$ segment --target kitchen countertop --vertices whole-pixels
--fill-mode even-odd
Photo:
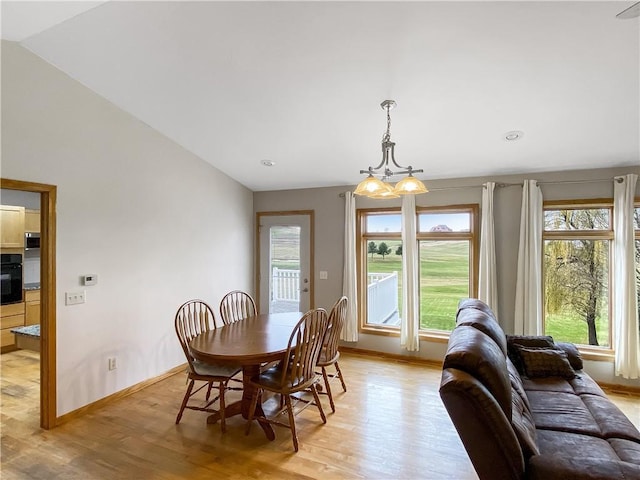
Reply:
[[[24,290],[39,290],[40,288],[40,283],[25,283],[24,286]]]

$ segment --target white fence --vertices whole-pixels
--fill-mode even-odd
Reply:
[[[368,319],[367,323],[372,324],[384,324],[398,313],[398,272],[390,273],[368,273],[367,301],[367,309]]]
[[[279,269],[274,266],[272,273],[272,301],[300,301],[300,271],[298,270]]]

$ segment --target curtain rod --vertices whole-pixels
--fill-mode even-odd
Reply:
[[[610,178],[601,178],[599,179],[587,179],[577,180],[555,181],[546,181],[538,182],[538,185],[553,185],[570,184],[593,183],[608,181],[613,180]],[[485,188],[483,183],[482,185],[453,186],[449,187],[429,188],[429,192],[474,188]],[[514,186],[522,186],[523,182],[515,183],[505,183],[501,182],[494,185],[498,188],[502,188]],[[621,183],[625,180],[621,177],[614,177],[613,179],[618,183]],[[340,192],[337,196],[344,198],[345,194]]]

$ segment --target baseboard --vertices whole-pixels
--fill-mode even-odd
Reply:
[[[61,425],[67,422],[80,417],[88,413],[99,409],[114,401],[118,400],[141,390],[176,374],[185,372],[187,365],[186,363],[174,368],[156,377],[151,378],[100,399],[56,418],[55,426]]]
[[[636,396],[640,396],[640,387],[618,384],[612,384],[597,382],[600,387],[613,393],[621,393],[628,394]]]
[[[413,363],[426,365],[437,368],[442,368],[442,361],[422,358],[418,357],[401,355],[356,348],[344,346],[340,346],[338,351],[345,353],[360,355],[364,355],[372,357],[376,357],[408,363]]]

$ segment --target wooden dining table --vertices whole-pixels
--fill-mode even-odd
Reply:
[[[194,358],[206,363],[223,363],[238,364],[242,366],[243,382],[242,400],[229,404],[225,409],[225,417],[241,414],[244,418],[248,418],[251,402],[256,389],[250,382],[251,378],[260,373],[261,364],[282,359],[286,351],[293,328],[303,316],[303,311],[283,313],[260,314],[203,333],[192,339],[188,345]],[[270,441],[276,437],[273,429],[269,423],[263,421],[259,424]],[[220,418],[220,413],[214,413],[207,418],[207,423],[216,423]],[[260,401],[255,410],[255,416],[264,414]]]

